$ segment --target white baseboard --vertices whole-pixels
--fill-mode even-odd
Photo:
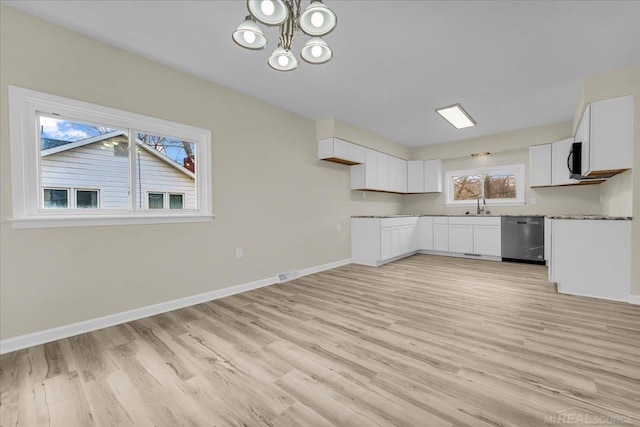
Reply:
[[[3,354],[89,332],[159,314],[245,292],[278,283],[278,277],[274,276],[256,281],[225,288],[139,308],[58,327],[6,339],[0,341],[0,354]],[[300,277],[343,266],[351,263],[350,258],[301,270]]]
[[[631,294],[628,301],[630,304],[639,305],[640,305],[640,295],[637,295]]]

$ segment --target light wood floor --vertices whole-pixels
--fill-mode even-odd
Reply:
[[[418,255],[378,268],[351,265],[286,283],[1,356],[1,426],[234,426],[452,426],[544,426],[545,416],[572,416],[577,421],[603,416],[632,416],[616,420],[623,425],[640,425],[640,306],[556,294],[554,285],[546,281],[546,267]]]

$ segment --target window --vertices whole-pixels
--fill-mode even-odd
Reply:
[[[68,195],[69,191],[68,189],[59,189],[45,188],[44,191],[43,206],[46,208],[68,208],[69,199]]]
[[[184,203],[184,196],[181,194],[170,194],[169,197],[170,209],[183,209]]]
[[[10,86],[10,124],[12,169],[13,227],[37,227],[204,221],[211,220],[211,134],[207,130]]]
[[[447,205],[474,205],[480,197],[486,199],[486,203],[495,205],[524,204],[524,165],[503,166],[459,171],[450,171],[446,172]]]
[[[76,190],[76,208],[83,209],[96,209],[99,207],[98,200],[99,190]]]
[[[184,209],[184,194],[174,194],[158,192],[149,192],[147,196],[148,208],[151,209]]]
[[[148,208],[151,209],[164,209],[164,193],[149,193],[148,196]]]

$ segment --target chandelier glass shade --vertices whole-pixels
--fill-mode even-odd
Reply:
[[[262,49],[267,45],[267,40],[260,28],[251,18],[251,16],[247,16],[244,22],[239,25],[236,31],[233,32],[232,39],[239,45],[244,48],[256,50]]]
[[[311,36],[302,49],[300,55],[305,62],[312,64],[322,64],[332,60],[333,52],[321,37],[333,31],[337,24],[337,18],[334,12],[319,0],[312,0],[305,10],[301,11],[301,0],[247,0],[247,7],[249,14],[232,35],[234,42],[242,47],[253,50],[259,50],[266,46],[267,40],[257,22],[270,26],[279,26],[279,42],[268,61],[268,65],[272,68],[279,71],[290,71],[298,68],[298,61],[291,51],[295,34],[305,34]]]

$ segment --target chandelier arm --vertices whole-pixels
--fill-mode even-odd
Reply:
[[[281,25],[280,30],[280,44],[285,50],[290,51],[292,46],[294,34],[294,16],[290,13],[286,21]]]

